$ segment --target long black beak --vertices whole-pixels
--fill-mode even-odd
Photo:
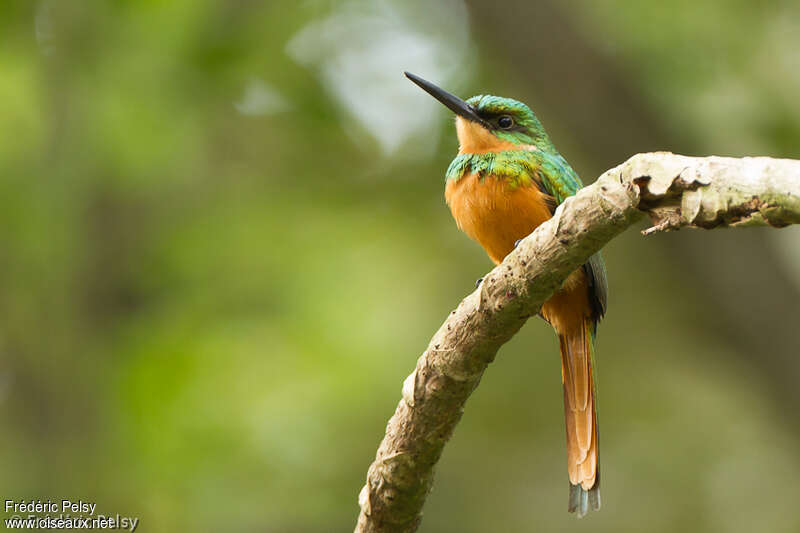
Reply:
[[[485,127],[490,126],[476,112],[474,108],[458,97],[450,93],[428,81],[408,72],[404,72],[405,76],[455,113],[460,116],[468,120],[479,123]]]

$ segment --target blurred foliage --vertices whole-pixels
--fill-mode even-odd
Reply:
[[[406,376],[443,318],[490,265],[480,250],[457,231],[442,200],[442,175],[456,147],[451,124],[392,67],[381,70],[387,53],[362,68],[361,77],[393,80],[407,95],[383,101],[371,85],[362,90],[369,105],[397,106],[403,114],[426,113],[426,122],[410,123],[400,150],[389,152],[374,131],[394,124],[367,122],[351,110],[360,97],[324,75],[325,54],[308,65],[298,64],[286,45],[309,25],[342,13],[406,29],[380,34],[405,44],[421,39],[438,54],[430,69],[452,60],[443,72],[461,94],[495,91],[497,72],[510,72],[501,88],[553,116],[512,73],[538,65],[504,64],[503,39],[530,39],[530,46],[546,46],[548,36],[503,35],[451,52],[421,2],[101,1],[78,2],[7,0],[0,4],[0,308],[0,489],[10,499],[80,498],[98,503],[98,511],[140,516],[142,531],[348,531],[354,525],[358,491]],[[713,302],[703,301],[668,243],[678,239],[715,239],[712,234],[644,239],[629,231],[605,250],[612,290],[610,311],[599,338],[604,510],[588,519],[593,531],[795,531],[800,530],[798,437],[795,408],[777,402],[756,358],[740,357],[726,330],[715,323]],[[697,153],[800,156],[797,6],[793,3],[703,2],[572,1],[557,10],[618,68],[663,126]],[[501,353],[476,392],[438,470],[421,531],[498,531],[567,530],[588,526],[568,515],[557,342],[547,326],[535,319]],[[591,166],[569,131],[552,124],[556,144],[574,149],[563,154]],[[584,113],[584,125],[614,136],[614,124],[597,125]],[[483,21],[448,28],[452,35],[475,30]],[[409,70],[428,65],[422,52],[410,58]],[[323,49],[336,60],[337,39]],[[456,0],[441,5],[469,14]]]

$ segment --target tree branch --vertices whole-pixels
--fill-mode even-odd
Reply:
[[[403,385],[401,400],[389,423],[358,500],[361,510],[355,532],[415,532],[420,523],[422,507],[432,485],[434,467],[463,412],[464,404],[502,344],[508,341],[574,270],[621,232],[649,213],[654,225],[643,234],[689,227],[707,228],[764,225],[779,227],[800,222],[800,161],[765,158],[695,158],[660,152],[639,154],[606,173],[559,206],[553,217],[520,242],[519,246],[484,278],[478,289],[464,299],[441,326]]]

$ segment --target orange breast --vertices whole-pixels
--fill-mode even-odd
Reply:
[[[449,180],[446,186],[445,197],[458,226],[471,238],[480,244],[495,263],[500,263],[507,254],[513,250],[515,242],[527,236],[540,224],[551,217],[544,195],[536,186],[511,188],[505,179],[488,176],[481,180],[473,173],[456,181]]]

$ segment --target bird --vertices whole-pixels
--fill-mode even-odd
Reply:
[[[468,236],[481,245],[495,264],[500,264],[519,242],[553,215],[557,206],[584,186],[577,174],[555,147],[538,118],[526,104],[514,99],[489,95],[478,95],[464,100],[409,72],[405,76],[456,114],[456,131],[459,143],[458,152],[446,171],[445,198],[457,226]],[[575,270],[542,306],[539,315],[555,329],[560,345],[569,486],[568,510],[581,518],[591,509],[599,510],[601,506],[598,439],[595,349],[596,326],[606,313],[608,291],[606,269],[599,251],[579,268]]]

